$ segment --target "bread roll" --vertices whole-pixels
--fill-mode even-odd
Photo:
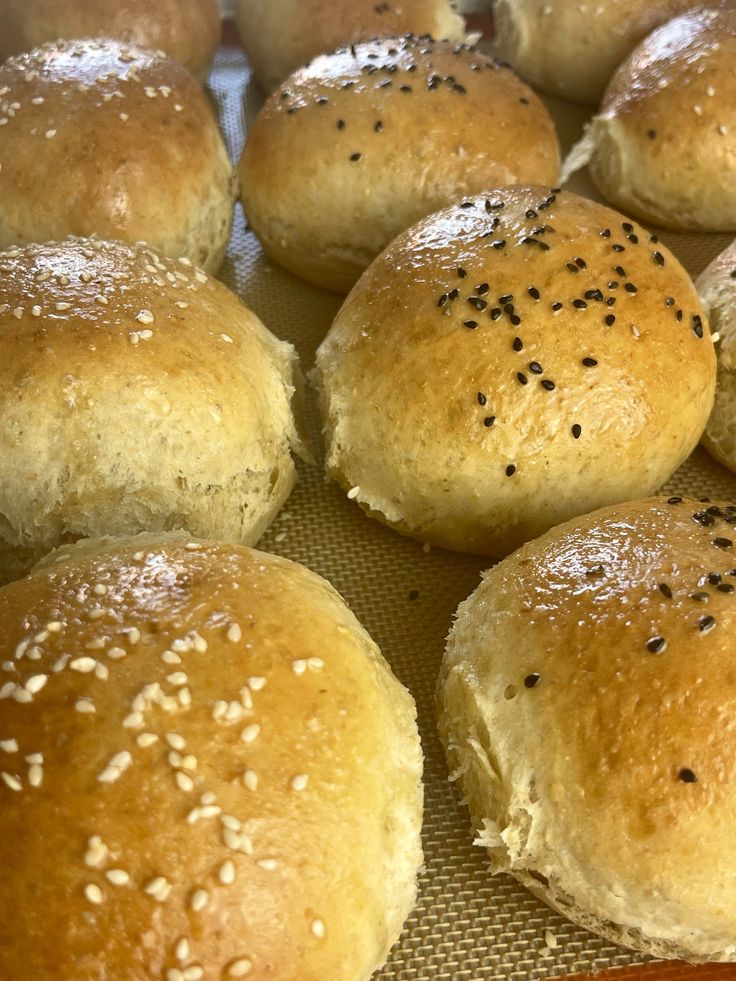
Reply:
[[[715,358],[707,320],[690,279],[672,254],[638,225],[588,199],[539,187],[502,188],[431,216],[411,228],[379,256],[348,297],[317,354],[315,382],[320,392],[328,471],[369,514],[414,537],[447,548],[501,556],[565,519],[606,503],[634,498],[657,489],[690,453],[700,437],[714,400]]]
[[[45,43],[65,39],[105,37],[162,51],[186,67],[202,80],[206,76],[220,39],[221,25],[218,0],[121,0],[112,3],[95,0],[4,0],[0,9],[0,61],[12,55],[29,51]]]
[[[184,528],[197,535],[255,544],[291,491],[295,477],[289,445],[299,445],[290,406],[297,358],[291,345],[277,340],[231,292],[185,260],[167,260],[146,247],[101,242],[68,241],[58,245],[31,246],[0,255],[0,582],[21,575],[53,546],[82,537]]]
[[[736,735],[733,728],[733,636],[736,626],[733,543],[736,507],[673,497],[611,507],[564,524],[519,551],[484,576],[483,583],[460,608],[450,636],[438,693],[440,734],[470,810],[478,844],[488,850],[493,871],[510,873],[565,916],[613,941],[659,957],[682,957],[689,961],[736,960],[736,892],[732,872],[736,859]]]
[[[451,0],[403,0],[399,2],[377,3],[373,0],[237,0],[236,18],[240,36],[256,79],[269,93],[295,70],[317,56],[348,44],[380,37],[390,37],[406,34],[425,35],[458,43],[465,40],[465,20],[454,11]]]
[[[546,92],[571,101],[597,106],[608,82],[619,64],[649,31],[679,14],[702,4],[702,0],[610,0],[581,3],[577,0],[495,0],[493,48],[497,55],[510,63],[526,79]]]
[[[718,365],[715,403],[707,425],[703,440],[705,446],[718,461],[736,472],[736,240],[707,267],[697,280],[696,285],[704,306],[710,311],[710,320],[714,331],[720,338],[716,348]]]
[[[556,182],[560,162],[554,124],[540,100],[509,70],[467,47],[410,37],[360,43],[315,60],[309,67],[294,74],[267,102],[250,132],[239,167],[242,200],[250,224],[273,259],[309,281],[331,289],[347,291],[382,248],[416,220],[462,196],[505,184]]]
[[[234,196],[232,169],[209,102],[190,74],[169,58],[112,40],[59,42],[12,59],[0,67],[0,247],[92,234],[132,242],[144,240],[172,257],[185,256],[212,272],[220,266],[229,238]]]
[[[0,862],[4,873],[0,901],[0,976],[37,981],[96,981],[101,978],[194,981],[199,978],[300,981],[364,981],[384,960],[415,900],[416,876],[421,860],[421,754],[412,699],[391,673],[379,650],[328,583],[295,563],[244,548],[171,537],[143,536],[74,546],[0,593],[2,667],[0,671]]]
[[[592,143],[591,176],[607,201],[642,219],[668,228],[713,231],[736,231],[736,72],[736,5],[727,2],[718,7],[698,9],[669,22],[649,35],[620,67],[610,83],[588,139]]]

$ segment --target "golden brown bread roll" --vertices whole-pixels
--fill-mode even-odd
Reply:
[[[290,493],[296,476],[289,447],[299,445],[290,406],[295,384],[296,356],[291,345],[277,340],[234,294],[185,260],[168,260],[146,247],[79,240],[0,253],[0,582],[23,574],[34,561],[59,544],[82,537],[184,528],[198,535],[255,544]]]
[[[654,492],[695,448],[713,404],[715,359],[707,321],[690,278],[674,256],[644,229],[611,210],[574,194],[537,187],[506,187],[428,217],[395,240],[369,268],[348,297],[318,351],[315,380],[320,396],[329,472],[369,514],[414,537],[447,548],[501,556],[559,522],[594,507]]]
[[[554,124],[542,103],[513,72],[470,48],[406,36],[357,44],[320,58],[288,79],[269,99],[250,130],[239,168],[242,201],[250,224],[273,259],[309,281],[331,289],[347,292],[374,257],[399,233],[421,217],[467,195],[506,184],[533,183],[553,184],[558,178],[559,156]]]
[[[185,256],[212,272],[220,266],[229,238],[234,196],[234,180],[227,153],[209,102],[190,74],[167,57],[110,40],[61,42],[44,46],[0,66],[0,247],[59,239],[71,234],[134,241],[143,240],[171,256]]]
[[[295,70],[315,57],[350,43],[405,34],[426,35],[459,43],[465,40],[465,20],[454,11],[451,0],[405,0],[377,3],[373,0],[237,0],[236,18],[240,35],[256,79],[269,93]]]
[[[4,0],[0,9],[0,61],[12,55],[29,51],[47,42],[95,37],[106,37],[148,48],[162,51],[186,67],[201,80],[206,76],[220,39],[221,25],[218,0],[121,0],[112,3],[95,0]]]
[[[101,978],[193,981],[200,978],[300,981],[364,981],[383,962],[414,902],[421,855],[421,753],[412,698],[393,676],[374,643],[327,582],[296,563],[241,547],[151,535],[85,543],[54,554],[27,578],[0,590],[0,866],[0,976],[37,981],[97,981]]]
[[[683,12],[700,5],[702,0],[595,0],[581,4],[580,0],[495,0],[493,49],[498,56],[507,61],[527,80],[550,94],[576,102],[597,106],[608,82],[617,67],[639,42],[654,28]]]
[[[713,231],[736,231],[736,60],[736,4],[729,2],[698,8],[673,20],[651,33],[619,68],[612,79],[586,141],[591,147],[590,174],[603,196],[614,205],[642,219],[668,228]]]
[[[450,637],[438,691],[439,725],[452,773],[467,800],[478,844],[488,850],[493,871],[510,873],[565,916],[603,936],[655,956],[703,960],[736,960],[736,909],[733,874],[736,857],[736,735],[733,728],[734,704],[733,636],[736,629],[735,506],[673,497],[616,506],[570,521],[519,550],[485,575],[482,585],[460,607]]]
[[[701,273],[696,283],[700,297],[709,314],[713,330],[720,338],[716,348],[718,366],[715,402],[702,441],[710,453],[722,464],[736,471],[736,240]]]

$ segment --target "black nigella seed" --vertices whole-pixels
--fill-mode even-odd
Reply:
[[[651,653],[658,654],[663,652],[666,647],[666,641],[664,637],[660,636],[655,636],[647,641],[646,648]]]
[[[519,103],[525,105],[529,105],[529,101],[528,99],[524,97],[520,97],[519,99]]]
[[[358,152],[354,152],[350,157],[350,161],[354,162],[359,161],[362,157],[362,153]]]
[[[616,304],[616,297],[608,297],[606,300],[606,306],[610,307]]]
[[[508,303],[504,305],[504,312],[509,315],[513,314],[515,310],[513,303]]]
[[[619,265],[614,268],[614,271],[621,277],[625,277],[626,275],[625,269],[621,266]]]
[[[542,365],[535,361],[529,362],[529,368],[532,373],[537,374],[542,374],[543,370]]]
[[[318,105],[324,105],[328,104],[328,99],[325,97],[319,97],[316,101]]]
[[[337,127],[339,130],[343,130],[345,128],[346,124],[344,120],[340,118],[337,122]]]
[[[698,624],[698,628],[700,632],[708,632],[715,627],[715,620],[713,616],[708,615],[699,619]]]
[[[482,283],[476,286],[476,293],[479,295],[486,295],[489,291],[489,283]]]
[[[721,583],[716,586],[718,591],[725,593],[730,593],[734,592],[735,587],[729,583]]]
[[[519,337],[515,337],[512,346],[514,351],[519,352],[523,349],[523,342]]]
[[[705,602],[709,600],[709,594],[704,591],[699,591],[690,595],[690,598],[698,602]]]
[[[696,337],[701,338],[703,337],[703,326],[701,317],[698,314],[693,316],[692,330]]]
[[[465,269],[462,267],[457,267],[457,268],[456,272],[459,278],[463,279],[467,277],[467,273]]]
[[[615,315],[613,314],[608,314],[605,318],[605,324],[608,326],[612,326],[616,319]]]
[[[476,321],[472,320],[467,320],[465,321],[464,322],[464,326],[469,329],[475,329],[478,327],[478,323]]]
[[[528,289],[529,294],[533,299],[538,300],[540,299],[540,294],[538,289],[531,285]]]
[[[505,304],[510,302],[514,299],[513,294],[504,294],[498,297],[498,302],[501,304]]]
[[[509,464],[506,468],[505,472],[507,477],[510,477],[514,475],[516,471],[516,466],[513,464]]]
[[[681,768],[678,774],[680,780],[686,783],[693,783],[697,782],[697,777],[691,769],[687,768]]]
[[[587,264],[582,258],[578,257],[575,260],[575,262],[580,269],[587,269]]]
[[[543,379],[540,383],[543,388],[548,391],[552,391],[555,387],[555,383],[551,380],[547,379]]]
[[[486,395],[482,392],[477,392],[477,400],[479,405],[484,406],[487,404],[487,399]]]
[[[633,226],[631,223],[627,222],[622,222],[622,227],[625,232],[629,233],[633,232]]]
[[[608,289],[613,290],[617,290],[619,285],[618,281],[613,280],[608,282]]]
[[[596,288],[584,292],[584,296],[586,299],[590,299],[598,301],[603,301],[603,295],[601,290]]]
[[[524,678],[524,684],[526,688],[531,689],[535,687],[539,682],[541,678],[540,674],[535,672],[528,675]]]
[[[582,429],[580,425],[576,423],[571,428],[572,435],[574,439],[579,439],[582,432]]]
[[[666,598],[671,599],[673,595],[670,587],[665,583],[660,583],[658,587],[659,590]]]
[[[627,236],[628,240],[632,242],[632,244],[638,244],[638,237],[636,234],[632,233]]]
[[[569,271],[573,273],[578,273],[579,271],[579,267],[573,262],[568,262],[567,261],[566,266]]]
[[[515,326],[517,326],[521,324],[521,319],[518,315],[514,314],[513,313],[510,317],[511,324]]]
[[[470,209],[474,207],[475,206],[473,202],[471,201],[466,201],[461,203],[459,206],[462,209]]]
[[[558,302],[553,303],[551,307],[552,310],[556,312],[562,309],[563,305],[561,302],[557,301]]]
[[[459,298],[459,291],[457,288],[453,288],[448,294],[449,299],[453,301]]]
[[[625,247],[623,245],[617,244],[613,244],[612,247],[613,251],[620,253],[624,251],[625,251]]]
[[[484,427],[488,428],[492,427],[495,421],[495,416],[489,416],[484,418]]]
[[[637,293],[637,288],[633,283],[628,282],[624,284],[624,288],[628,293],[633,294]]]
[[[521,372],[517,372],[517,378],[518,382],[522,385],[526,385],[528,382],[526,375]]]
[[[576,299],[572,301],[573,308],[582,309],[587,309],[587,304],[584,300],[580,299]]]
[[[482,297],[473,296],[468,298],[467,302],[477,310],[482,311],[488,306],[487,301],[481,298]]]
[[[655,251],[652,253],[652,257],[659,266],[664,266],[665,262],[664,257],[659,251]]]
[[[490,310],[490,315],[492,320],[497,320],[501,317],[502,313],[501,308],[495,307]]]
[[[582,360],[582,365],[586,367],[594,367],[598,364],[597,360],[591,357],[584,357]]]
[[[718,537],[713,540],[714,545],[719,548],[726,549],[731,548],[733,544],[732,540],[722,537]]]

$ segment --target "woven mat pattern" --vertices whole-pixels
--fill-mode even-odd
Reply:
[[[381,981],[526,981],[592,972],[638,963],[643,959],[579,929],[548,909],[511,878],[490,876],[482,849],[473,848],[467,813],[457,802],[447,780],[447,772],[434,721],[434,688],[447,633],[457,605],[475,588],[488,559],[433,550],[426,554],[421,546],[371,521],[333,485],[326,481],[320,466],[299,465],[299,485],[260,546],[305,564],[331,581],[375,639],[400,679],[416,698],[426,762],[425,868],[420,878],[419,903],[380,977]],[[312,367],[315,351],[342,302],[339,297],[304,284],[265,259],[238,206],[228,257],[221,276],[278,336],[296,344],[305,373]],[[249,82],[247,65],[237,48],[222,48],[209,84],[233,161],[238,159],[248,122],[258,110],[259,94]],[[697,451],[665,487],[671,492],[736,498],[736,479],[701,451]],[[661,237],[695,276],[728,242],[725,236],[685,236],[663,233]],[[576,107],[550,102],[564,150],[579,136],[586,114]],[[314,405],[310,402],[307,418],[317,452],[319,430]],[[585,176],[576,175],[568,187],[594,197]]]

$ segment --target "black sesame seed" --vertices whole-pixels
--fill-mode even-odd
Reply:
[[[438,300],[437,306],[441,308],[447,303],[448,299],[448,293],[443,293]]]
[[[526,218],[530,219],[533,218],[538,217],[538,216],[536,211],[532,209],[528,209],[525,213]]]
[[[718,591],[725,593],[730,593],[734,592],[735,587],[729,583],[721,583],[716,586]]]
[[[519,352],[523,349],[523,342],[519,337],[515,337],[512,346],[514,351]]]
[[[526,688],[531,689],[535,687],[539,682],[541,678],[540,674],[535,672],[528,675],[524,678],[524,684]]]
[[[701,317],[698,315],[694,315],[692,319],[692,330],[696,337],[701,338],[703,337],[703,326]]]
[[[490,310],[490,315],[492,320],[497,320],[501,317],[502,313],[501,308],[495,307]]]
[[[535,361],[529,362],[529,368],[532,373],[537,374],[542,374],[543,370],[542,365]]]
[[[614,271],[621,277],[625,277],[626,273],[623,267],[619,265],[615,267],[614,266]]]
[[[613,290],[619,289],[618,288],[619,284],[617,280],[613,280],[608,282],[608,289]]]
[[[608,297],[606,300],[606,306],[610,307],[616,304],[616,297]]]
[[[599,233],[600,237],[605,238],[609,238],[611,234],[611,233],[610,229],[604,229]]]
[[[329,100],[325,97],[319,97],[316,101],[318,105],[327,105]]]
[[[475,290],[478,295],[486,295],[489,291],[489,283],[482,283],[477,286]]]
[[[375,123],[374,128],[374,132],[378,133],[383,131],[384,126],[382,120],[381,122],[380,120]]]
[[[580,425],[576,423],[571,428],[572,435],[575,440],[579,439],[582,432],[582,429]]]
[[[715,585],[721,582],[721,575],[717,573],[709,573],[706,578],[708,583],[712,585]]]
[[[683,499],[681,496],[673,496],[667,499],[667,504],[675,505],[681,503]]]
[[[639,239],[637,235],[633,233],[627,236],[628,240],[634,244],[638,244]]]
[[[524,97],[520,97],[519,99],[519,103],[525,105],[529,105],[529,101],[528,99]]]
[[[496,249],[503,249],[506,244],[506,240],[497,240],[493,242],[492,241],[491,246]]]
[[[608,326],[612,326],[616,319],[615,315],[611,314],[607,314],[605,318],[605,324]]]
[[[575,262],[580,269],[587,269],[587,264],[582,258],[578,257],[575,260]]]
[[[672,599],[673,594],[671,588],[665,583],[660,583],[658,586],[659,591],[668,599]]]
[[[681,768],[679,771],[678,776],[681,781],[687,783],[693,783],[697,782],[697,777],[691,769],[687,768]]]
[[[477,392],[477,400],[479,405],[484,406],[487,404],[487,399],[486,395],[482,392]]]
[[[489,416],[484,418],[484,427],[488,428],[492,427],[495,421],[495,416]]]
[[[652,253],[652,257],[657,264],[664,267],[665,262],[664,257],[659,251],[655,251]]]
[[[714,545],[719,548],[725,549],[732,548],[733,544],[732,540],[722,537],[718,537],[713,540]]]
[[[622,227],[625,232],[629,233],[633,232],[633,226],[631,223],[627,222],[622,222]]]
[[[540,383],[543,388],[548,391],[552,391],[555,387],[555,383],[551,380],[547,379],[543,379]]]
[[[400,91],[406,93],[411,93],[413,88],[409,85],[403,84],[405,85],[400,86]]]
[[[647,641],[646,648],[651,653],[658,654],[663,652],[666,647],[666,641],[664,637],[660,636],[655,636]]]
[[[517,326],[521,324],[521,317],[515,314],[511,314],[509,319],[512,325]]]
[[[708,632],[715,627],[715,620],[713,616],[708,615],[699,619],[698,624],[698,628],[700,632]]]
[[[346,124],[344,120],[340,118],[337,122],[337,127],[339,130],[343,130],[345,128]]]
[[[362,157],[362,153],[358,152],[354,152],[350,157],[350,161],[353,162],[359,161]]]
[[[698,602],[705,602],[709,600],[709,594],[704,591],[699,591],[690,595],[690,598]]]
[[[625,251],[625,247],[623,245],[617,244],[613,244],[612,247],[613,251],[614,251],[618,253]]]
[[[482,312],[488,305],[487,301],[479,297],[475,296],[467,297],[467,302],[477,310]]]
[[[464,326],[469,329],[475,329],[478,327],[478,323],[476,321],[472,320],[467,320],[465,321],[464,322]]]
[[[461,267],[457,267],[456,272],[459,278],[463,279],[467,277],[467,273],[465,269]]]
[[[576,299],[572,301],[573,308],[582,309],[587,309],[587,304],[584,300],[580,299]]]
[[[569,271],[573,273],[577,273],[579,272],[579,268],[575,263],[571,262],[566,262],[566,266]]]
[[[683,320],[683,310],[679,308],[676,312],[676,318],[679,323]]]
[[[526,375],[521,372],[517,372],[517,376],[516,376],[518,381],[522,386],[527,384],[528,382]]]
[[[597,289],[591,289],[584,292],[584,296],[586,299],[590,299],[598,301],[603,301],[603,295],[601,290],[596,288]]]
[[[665,300],[665,305],[669,307],[674,306],[676,300],[672,297],[667,297]]]
[[[559,311],[563,306],[562,302],[556,301],[558,302],[553,303],[551,307],[551,309],[555,312]]]
[[[624,284],[624,288],[629,294],[634,294],[638,292],[637,287],[632,283],[628,282]]]
[[[528,287],[528,292],[531,297],[536,300],[540,300],[540,293],[538,289],[533,286]]]
[[[506,468],[505,472],[506,476],[510,477],[514,475],[516,471],[516,466],[513,464],[509,464]]]
[[[453,301],[459,298],[459,291],[457,288],[453,288],[448,294],[449,299]]]
[[[597,360],[591,357],[584,357],[582,360],[582,365],[586,367],[593,367],[597,366],[598,362]]]
[[[510,302],[514,299],[513,294],[504,294],[498,297],[498,302],[502,304],[506,304]]]

